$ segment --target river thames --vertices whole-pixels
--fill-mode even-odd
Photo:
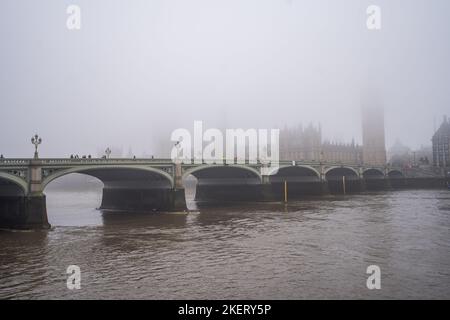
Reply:
[[[354,195],[313,198],[288,203],[202,204],[189,200],[190,213],[150,213],[104,212],[94,209],[100,205],[101,194],[98,190],[82,191],[46,191],[49,221],[52,225],[52,230],[27,232],[0,231],[0,299],[314,299],[399,299],[450,298],[450,192],[446,190],[413,190],[366,193]],[[381,270],[381,290],[368,290],[366,284],[367,278],[366,269],[369,265],[378,265]],[[69,290],[66,285],[68,265],[78,265],[81,270],[81,290]]]

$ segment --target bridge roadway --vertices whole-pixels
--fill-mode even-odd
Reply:
[[[182,163],[175,163],[169,159],[83,159],[0,159],[0,228],[34,229],[50,227],[47,219],[45,189],[48,184],[63,176],[74,173],[90,175],[100,180],[104,184],[101,209],[110,209],[144,211],[175,211],[186,210],[186,205],[184,189],[190,175],[197,179],[196,190],[196,200],[238,201],[279,201],[284,199],[284,184],[288,184],[288,194],[290,199],[307,195],[317,195],[330,192],[335,193],[349,193],[367,190],[404,187],[445,187],[445,178],[441,173],[432,171],[422,176],[416,171],[406,171],[400,168],[385,166],[381,167],[373,166],[338,163],[295,161],[280,161],[278,169],[262,163],[239,163],[235,160],[209,161],[197,163],[193,160]]]

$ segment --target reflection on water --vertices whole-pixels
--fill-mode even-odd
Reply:
[[[417,190],[305,199],[287,204],[273,203],[217,205],[189,203],[190,213],[161,213],[141,214],[122,212],[102,212],[95,209],[100,204],[101,192],[47,192],[49,218],[53,228],[47,232],[0,232],[0,298],[138,298],[161,299],[191,298],[224,299],[236,298],[273,299],[330,298],[450,298],[450,192],[443,190]],[[382,290],[368,290],[366,286],[366,267],[372,264],[380,265],[382,273]],[[66,267],[72,264],[79,265],[82,273],[81,290],[70,291],[66,287]]]

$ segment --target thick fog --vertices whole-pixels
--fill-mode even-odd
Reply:
[[[361,141],[361,105],[367,97],[376,96],[385,109],[387,148],[398,139],[413,148],[429,144],[434,127],[440,124],[445,113],[450,114],[450,2],[446,0],[385,0],[307,0],[103,0],[40,1],[2,0],[0,4],[0,153],[8,157],[32,157],[31,135],[38,133],[43,139],[40,155],[44,157],[66,157],[72,153],[96,155],[107,147],[122,148],[125,154],[131,149],[137,156],[157,154],[163,145],[171,145],[170,134],[176,128],[183,127],[192,130],[194,120],[203,120],[205,127],[232,128],[278,128],[300,124],[321,124],[324,138],[344,142]],[[381,8],[381,30],[368,30],[366,8],[373,3]],[[72,4],[81,7],[81,30],[68,30],[66,8]]]

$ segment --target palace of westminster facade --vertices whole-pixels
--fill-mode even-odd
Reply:
[[[337,143],[326,141],[322,141],[321,128],[310,125],[304,129],[301,125],[293,128],[286,128],[280,130],[280,159],[285,160],[333,162],[340,162],[348,164],[357,164],[362,163],[362,147],[354,143]]]
[[[280,131],[280,160],[287,160],[327,162],[349,164],[362,164],[378,166],[384,166],[386,163],[386,156],[384,126],[384,116],[382,108],[371,107],[362,109],[363,145],[358,145],[353,141],[350,143],[338,143],[326,141],[322,141],[321,127],[315,127],[311,124],[305,128],[300,125],[294,128],[285,128]]]

